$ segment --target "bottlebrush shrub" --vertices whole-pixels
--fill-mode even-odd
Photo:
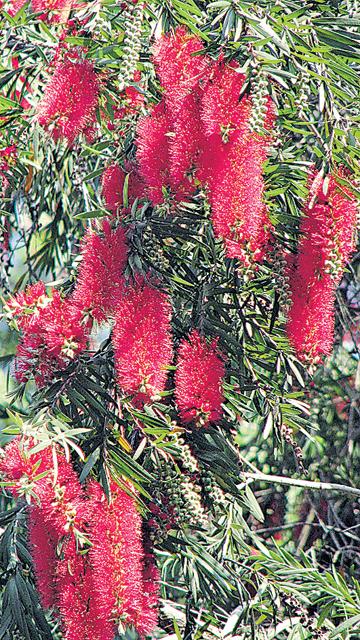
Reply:
[[[222,414],[222,403],[224,399],[222,388],[222,384],[225,374],[224,356],[218,351],[216,339],[209,343],[199,334],[197,330],[193,330],[187,339],[181,341],[178,351],[178,359],[175,377],[175,396],[182,422],[186,424],[193,423],[197,426],[205,427],[221,418]]]
[[[56,547],[58,540],[56,533],[49,523],[45,526],[42,510],[38,506],[34,505],[29,509],[28,518],[28,534],[31,554],[33,561],[36,578],[36,583],[42,607],[46,609],[50,609],[56,605],[56,591],[55,578],[56,556]]]
[[[92,63],[84,59],[80,59],[77,53],[67,52],[64,59],[56,64],[54,72],[44,89],[44,94],[37,107],[37,120],[45,129],[49,130],[54,139],[65,138],[70,145],[80,133],[89,131],[94,124],[96,108],[98,104],[99,82]]]
[[[332,350],[334,335],[334,314],[335,292],[342,276],[344,267],[354,249],[354,231],[357,213],[357,200],[349,189],[341,185],[338,179],[344,178],[344,172],[340,169],[337,174],[331,175],[324,179],[320,173],[312,171],[309,176],[309,194],[304,209],[304,216],[300,225],[301,238],[299,243],[297,255],[289,260],[289,274],[291,294],[291,305],[288,316],[287,334],[300,360],[318,363],[324,355],[328,355]]]
[[[5,307],[5,312],[9,318],[13,318],[21,332],[21,337],[17,349],[14,367],[15,376],[19,382],[26,382],[32,375],[39,387],[50,380],[56,370],[65,368],[74,357],[86,349],[90,327],[89,322],[84,321],[82,310],[72,303],[70,299],[63,299],[58,291],[53,290],[49,297],[46,293],[44,284],[40,282],[31,286],[8,301]]]
[[[115,324],[113,332],[113,343],[118,386],[126,393],[133,396],[133,401],[136,406],[142,406],[145,402],[149,402],[165,389],[167,377],[167,367],[171,364],[172,356],[172,343],[170,326],[171,310],[171,305],[166,294],[140,280],[126,289],[117,309],[115,317]]]
[[[74,470],[61,451],[57,450],[57,471],[55,476],[53,464],[53,452],[50,446],[37,453],[30,453],[35,441],[18,437],[7,445],[0,460],[0,475],[8,482],[14,482],[10,490],[14,496],[20,497],[27,493],[30,499],[29,512],[29,529],[30,543],[37,584],[44,608],[54,607],[59,616],[65,640],[113,640],[118,622],[135,626],[141,637],[147,635],[157,623],[158,585],[158,575],[152,554],[144,551],[142,546],[141,519],[136,507],[135,499],[114,483],[111,484],[112,499],[109,504],[100,485],[92,479],[85,487],[81,486]],[[88,539],[92,543],[88,550],[83,546]],[[126,489],[132,492],[132,487],[127,485]],[[44,471],[49,472],[41,477]]]
[[[123,272],[126,266],[128,250],[125,232],[121,225],[113,230],[109,221],[104,219],[101,233],[90,230],[85,234],[81,247],[82,260],[78,272],[75,288],[71,298],[72,303],[89,314],[99,322],[104,321],[108,315],[113,313],[121,295],[124,285]]]

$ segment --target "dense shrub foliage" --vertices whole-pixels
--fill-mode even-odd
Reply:
[[[172,640],[355,639],[360,637],[359,535],[360,333],[360,256],[357,245],[359,80],[359,18],[355,1],[335,2],[163,0],[138,1],[9,0],[1,3],[0,151],[2,320],[1,324],[0,505],[0,640],[104,640],[154,638]]]

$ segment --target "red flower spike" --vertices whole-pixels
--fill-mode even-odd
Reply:
[[[117,596],[115,572],[115,550],[122,542],[118,535],[116,523],[116,519],[110,513],[112,508],[109,504],[102,488],[96,481],[92,480],[88,484],[87,490],[92,509],[89,524],[91,541],[92,545],[88,552],[92,578],[92,594],[87,619],[93,631],[94,640],[113,640],[115,633],[115,627],[114,618],[117,605]]]
[[[14,366],[15,376],[19,382],[26,382],[33,374],[37,384],[42,385],[51,379],[54,370],[65,368],[70,361],[87,347],[90,323],[83,320],[83,312],[68,299],[62,299],[59,293],[54,290],[51,297],[46,295],[44,284],[40,282],[29,287],[22,293],[9,300],[6,310],[11,317],[15,317],[22,334],[17,350]]]
[[[227,257],[240,259],[247,267],[253,262],[261,262],[266,252],[269,239],[271,226],[264,201],[264,182],[262,170],[272,135],[260,135],[250,130],[250,121],[252,106],[250,98],[245,95],[241,97],[245,77],[237,72],[238,65],[234,63],[227,65],[221,60],[214,65],[213,73],[204,90],[201,115],[204,131],[200,161],[199,177],[208,188],[215,235],[224,239]],[[271,131],[274,123],[275,113],[273,104],[269,97],[265,118],[264,129]]]
[[[87,561],[86,556],[80,555],[77,549],[75,537],[73,536],[65,541],[62,548],[62,559],[58,562],[56,578],[57,592],[57,606],[59,611],[64,640],[89,640],[91,632],[88,625],[87,614],[89,604],[88,598],[84,597],[87,590],[87,581],[92,579],[87,573]]]
[[[250,115],[250,98],[246,95],[241,95],[246,77],[244,74],[238,72],[239,66],[236,62],[225,63],[221,57],[217,62],[213,63],[211,72],[203,93],[201,108],[201,115],[204,131],[206,137],[217,135],[227,142],[231,141],[235,136],[235,140],[248,129],[248,122]]]
[[[31,3],[32,9],[34,13],[41,13],[40,18],[45,21],[54,22],[64,22],[66,21],[73,4],[73,0],[32,0]]]
[[[200,124],[198,116],[199,108],[199,101],[197,93],[193,93],[184,99],[181,107],[173,117],[171,130],[169,140],[169,157],[170,161],[169,174],[169,182],[172,193],[176,201],[186,200],[195,192],[195,186],[193,178],[196,174],[196,170],[200,146],[202,138]]]
[[[57,560],[56,555],[56,547],[58,539],[55,533],[49,525],[44,522],[42,511],[38,506],[34,505],[29,509],[28,522],[29,539],[31,555],[33,560],[36,580],[36,584],[41,600],[42,608],[49,609],[56,605],[56,594],[54,577],[56,564]]]
[[[141,636],[149,634],[157,622],[157,611],[158,573],[151,555],[144,557],[141,538],[141,518],[137,510],[135,499],[115,484],[111,483],[111,500],[109,504],[99,483],[92,481],[88,488],[93,510],[90,522],[92,546],[88,553],[93,579],[93,597],[90,601],[88,619],[93,620],[90,625],[94,631],[94,638],[101,640],[112,640],[114,633],[114,618],[118,617],[128,625],[134,625]]]
[[[165,90],[165,100],[167,107],[171,110],[181,108],[182,101],[197,87],[199,80],[203,77],[209,63],[208,58],[203,55],[196,56],[195,53],[203,51],[203,45],[201,40],[197,37],[191,34],[185,27],[182,26],[177,28],[174,34],[169,34],[162,36],[154,46],[153,57],[157,73]]]
[[[220,419],[222,415],[222,409],[221,405],[224,399],[222,389],[222,382],[225,375],[225,366],[217,347],[216,339],[209,343],[199,334],[197,330],[193,330],[189,336],[188,340],[181,340],[178,352],[178,363],[175,378],[175,396],[181,419],[185,423],[195,422],[199,426],[206,426]]]
[[[54,139],[65,138],[71,145],[77,136],[92,126],[95,120],[95,113],[98,102],[99,82],[92,63],[87,60],[78,59],[74,62],[69,58],[57,64],[53,74],[45,87],[43,96],[37,107],[37,117],[40,124],[50,131]]]
[[[169,184],[169,140],[167,135],[170,129],[168,117],[165,110],[165,103],[162,101],[155,106],[149,115],[139,120],[137,128],[137,160],[140,174],[145,183],[147,194],[155,206],[164,202],[163,188]]]
[[[141,518],[136,506],[135,499],[114,484],[111,486],[112,496],[111,513],[116,522],[117,532],[117,543],[115,555],[118,571],[117,593],[118,597],[118,615],[125,619],[127,624],[137,627],[142,615],[143,583],[142,576],[143,553],[141,535]]]
[[[75,289],[71,297],[72,303],[81,309],[89,311],[94,318],[100,322],[105,320],[109,314],[113,313],[123,290],[123,272],[126,266],[128,249],[124,229],[120,226],[113,231],[108,221],[103,221],[103,231],[101,235],[92,231],[88,231],[82,243],[82,261],[79,268]]]
[[[131,286],[126,290],[117,310],[113,335],[113,341],[118,385],[126,394],[133,395],[133,401],[137,406],[141,406],[146,402],[151,402],[152,398],[164,390],[167,378],[167,372],[166,368],[172,361],[172,343],[170,329],[171,307],[166,294],[140,281],[135,286]]]
[[[309,177],[309,195],[304,210],[305,215],[300,224],[301,237],[297,256],[289,261],[289,274],[291,293],[291,307],[288,315],[287,332],[290,341],[300,360],[315,363],[320,362],[323,356],[329,355],[332,349],[334,337],[334,313],[335,291],[342,277],[344,268],[354,249],[354,233],[357,215],[357,200],[349,189],[341,185],[337,178],[345,178],[344,170],[340,169],[337,175],[332,175],[324,179],[321,174],[312,171]]]
[[[190,33],[183,27],[179,27],[174,34],[168,34],[159,39],[154,48],[154,60],[156,69],[165,91],[164,97],[170,128],[168,144],[170,160],[170,185],[176,200],[186,199],[194,190],[190,173],[194,171],[199,149],[200,140],[199,103],[199,96],[201,92],[200,83],[210,63],[209,58],[203,55],[194,56],[194,53],[203,52],[203,45],[200,39]]]

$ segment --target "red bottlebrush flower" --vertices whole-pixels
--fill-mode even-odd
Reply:
[[[201,106],[201,115],[205,136],[209,137],[213,135],[218,135],[226,142],[231,141],[233,137],[237,138],[248,129],[248,122],[250,115],[250,101],[248,96],[242,94],[244,84],[246,77],[244,74],[238,72],[239,66],[236,62],[226,63],[221,57],[217,62],[213,64],[209,78],[204,89]]]
[[[116,518],[117,534],[117,545],[115,554],[118,570],[118,581],[117,586],[118,600],[118,614],[125,619],[127,624],[132,624],[137,628],[142,615],[143,589],[143,556],[141,526],[141,518],[136,506],[135,499],[113,484],[112,489],[112,500],[111,511],[112,517]]]
[[[18,346],[14,366],[15,376],[19,382],[26,382],[33,374],[37,384],[41,385],[50,380],[55,369],[64,369],[72,359],[86,348],[90,329],[90,323],[83,321],[83,312],[68,299],[62,299],[58,291],[52,291],[52,297],[46,296],[44,286],[41,282],[28,288],[23,294],[19,294],[8,302],[6,310],[11,317],[16,317],[17,323],[22,332],[22,336]]]
[[[227,257],[240,259],[247,266],[254,261],[261,261],[264,257],[268,242],[271,225],[268,219],[266,207],[264,203],[264,181],[262,171],[271,138],[270,134],[263,136],[250,130],[250,120],[252,108],[251,99],[247,96],[241,97],[245,77],[237,72],[237,64],[226,66],[221,59],[216,65],[204,91],[201,114],[204,131],[199,177],[208,187],[215,235],[224,239]],[[275,116],[273,104],[269,97],[264,125],[265,130],[271,130]]]
[[[213,340],[210,344],[200,336],[197,330],[193,330],[189,336],[188,340],[182,340],[178,352],[178,363],[175,378],[175,397],[180,412],[181,420],[185,423],[195,422],[200,426],[205,426],[221,418],[222,412],[221,405],[223,401],[222,383],[225,373],[225,367],[220,353],[217,348],[217,341]]]
[[[191,180],[191,174],[194,170],[199,151],[200,135],[199,107],[200,83],[209,64],[209,58],[203,55],[194,56],[194,53],[203,51],[203,46],[201,40],[187,31],[184,27],[179,27],[174,34],[163,36],[156,44],[154,50],[154,60],[158,75],[165,90],[165,102],[170,128],[169,136],[170,180],[174,196],[177,200],[184,199],[195,190]]]
[[[165,104],[162,100],[153,109],[149,115],[139,120],[137,128],[137,160],[140,174],[145,182],[148,196],[155,206],[164,202],[163,190],[169,183],[169,161],[168,133],[170,129],[168,117],[165,110]]]
[[[114,633],[114,616],[118,617],[128,625],[134,625],[141,636],[149,634],[157,622],[157,608],[158,574],[152,558],[144,555],[141,538],[141,518],[137,510],[135,499],[115,484],[111,484],[112,500],[108,503],[101,486],[92,481],[89,485],[89,493],[93,508],[93,514],[91,520],[91,536],[92,546],[89,552],[89,557],[93,580],[93,594],[88,615],[95,622],[90,627],[96,631],[94,637],[103,640],[112,640]]]
[[[89,526],[92,545],[88,552],[92,578],[92,595],[87,618],[94,634],[94,639],[105,640],[113,640],[114,634],[114,619],[118,600],[114,576],[116,568],[115,561],[115,550],[122,542],[117,533],[117,518],[111,515],[112,506],[108,502],[103,490],[97,482],[92,480],[88,484],[87,491],[91,505],[91,513]]]
[[[140,405],[149,401],[165,389],[167,374],[166,368],[171,363],[172,355],[172,343],[170,329],[171,307],[166,294],[139,281],[135,286],[130,287],[126,290],[117,310],[113,335],[113,341],[118,384],[125,393],[133,395],[134,404]]]
[[[89,600],[85,597],[91,578],[87,573],[87,560],[85,556],[79,554],[74,536],[72,536],[65,541],[62,548],[63,559],[58,562],[56,575],[57,597],[57,605],[60,615],[61,624],[64,636],[64,640],[87,640],[92,636],[88,624],[87,616]]]
[[[55,139],[64,138],[71,144],[80,133],[91,127],[95,119],[95,113],[98,102],[99,82],[92,63],[87,60],[79,60],[73,61],[69,58],[57,64],[53,74],[45,88],[43,97],[37,107],[37,117],[40,124],[50,130]]]
[[[170,177],[170,186],[174,197],[176,201],[186,200],[193,194],[195,187],[194,178],[196,174],[197,164],[202,137],[198,114],[199,110],[199,101],[197,93],[193,93],[184,99],[181,107],[173,117],[169,141],[169,153],[170,165],[169,169]]]
[[[309,178],[309,194],[304,211],[305,215],[300,224],[301,237],[297,255],[288,268],[291,293],[291,305],[288,316],[287,334],[299,358],[304,361],[318,363],[324,355],[330,354],[333,345],[334,333],[334,305],[336,288],[341,279],[344,267],[354,249],[354,229],[356,224],[357,210],[356,198],[352,195],[351,191],[339,183],[336,175],[330,176],[325,180],[313,171]],[[344,177],[343,170],[338,170],[339,179]]]
[[[208,58],[202,55],[196,56],[195,53],[203,51],[203,46],[201,40],[189,32],[186,28],[181,26],[177,28],[174,34],[165,35],[160,38],[154,47],[153,56],[156,69],[162,85],[165,90],[165,99],[167,106],[174,108],[180,106],[185,97],[189,95],[197,86],[200,80],[203,76],[208,65]]]
[[[73,4],[73,0],[32,0],[31,3],[32,9],[34,13],[42,13],[39,19],[47,20],[53,22],[64,22],[66,21],[71,10]]]
[[[77,282],[70,300],[81,309],[89,311],[94,318],[100,322],[105,320],[107,316],[113,312],[119,300],[123,287],[123,272],[125,268],[127,259],[127,249],[125,232],[122,227],[112,230],[108,221],[103,221],[103,235],[90,231],[86,234],[82,246],[82,261],[79,268]]]
[[[26,3],[27,0],[12,0],[9,9],[8,7],[8,12],[11,17],[15,16]]]
[[[47,296],[44,282],[40,281],[32,285],[30,285],[22,292],[20,292],[6,302],[5,308],[6,316],[10,319],[16,318],[18,324],[21,328],[25,328],[31,320],[32,314],[36,312],[38,308],[42,308],[51,302],[51,298]]]
[[[265,187],[262,170],[265,161],[269,140],[253,132],[247,132],[243,138],[233,145],[230,155],[230,166],[229,181],[231,185],[231,205],[229,211],[225,211],[220,199],[216,200],[213,212],[213,220],[215,232],[224,239],[227,256],[241,259],[247,267],[251,261],[261,262],[265,255],[269,240],[271,224],[267,215],[267,210],[264,200]]]
[[[56,603],[55,579],[56,557],[56,547],[58,539],[55,533],[49,525],[44,523],[42,512],[38,506],[33,505],[29,510],[28,517],[28,524],[30,548],[31,554],[33,561],[36,580],[36,584],[41,600],[42,607],[46,609],[52,608]]]

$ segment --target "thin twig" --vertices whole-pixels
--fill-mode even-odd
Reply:
[[[297,486],[312,489],[326,491],[335,491],[340,493],[344,493],[360,497],[360,489],[341,484],[324,482],[315,482],[304,480],[274,475],[263,474],[262,472],[258,471],[257,473],[243,472],[241,475],[248,479],[271,483],[275,483],[284,485]]]

